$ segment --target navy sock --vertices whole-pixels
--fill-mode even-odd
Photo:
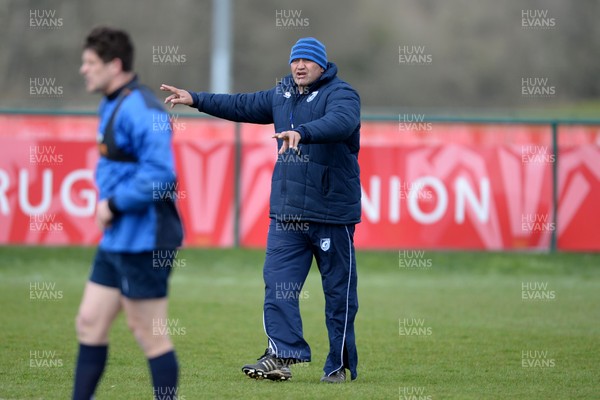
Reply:
[[[173,350],[159,356],[148,360],[152,377],[154,392],[154,398],[157,400],[175,400],[178,396],[177,389],[178,369],[178,365],[175,353]]]
[[[92,346],[85,345],[80,343],[75,375],[73,394],[73,400],[89,400],[93,395],[104,370],[106,364],[108,349],[108,345]]]

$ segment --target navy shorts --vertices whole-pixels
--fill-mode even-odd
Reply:
[[[89,280],[101,285],[120,289],[123,296],[133,299],[139,299],[162,298],[167,296],[168,280],[177,250],[158,250],[136,253],[110,252],[98,249],[92,267]]]

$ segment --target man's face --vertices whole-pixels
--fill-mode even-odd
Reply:
[[[112,61],[105,63],[102,60],[93,50],[85,49],[82,54],[82,64],[79,71],[84,78],[87,92],[99,92],[106,93],[109,86],[117,70],[115,64],[116,59]]]
[[[324,69],[318,64],[310,60],[300,58],[298,59],[294,59],[291,64],[291,70],[293,78],[296,84],[301,87],[306,87],[318,80],[324,71]]]

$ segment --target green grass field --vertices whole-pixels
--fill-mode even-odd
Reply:
[[[301,302],[305,336],[313,351],[313,363],[294,366],[291,382],[254,381],[244,376],[239,367],[261,356],[267,344],[262,327],[262,250],[182,250],[171,283],[170,320],[178,325],[173,337],[181,366],[179,395],[181,400],[206,399],[595,399],[600,398],[600,254],[558,254],[427,252],[416,256],[423,268],[406,268],[410,255],[393,252],[358,252],[360,307],[356,324],[359,365],[359,379],[343,385],[330,385],[319,383],[328,346],[323,312],[324,302],[317,268],[311,269]],[[70,397],[76,349],[74,320],[94,250],[90,248],[52,248],[0,247],[0,300],[2,315],[0,378],[0,399],[66,399]],[[112,330],[108,367],[97,392],[97,399],[152,399],[149,372],[143,355],[120,317]]]

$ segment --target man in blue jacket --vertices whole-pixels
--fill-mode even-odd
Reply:
[[[176,187],[170,125],[155,122],[169,120],[162,104],[148,89],[140,85],[132,69],[133,59],[133,46],[126,32],[102,27],[92,31],[85,40],[80,71],[84,78],[87,91],[105,94],[99,109],[100,120],[98,140],[100,155],[96,171],[96,183],[99,191],[96,218],[103,234],[82,299],[76,321],[79,348],[74,382],[73,399],[89,400],[93,395],[104,370],[108,352],[108,332],[118,313],[123,310],[130,328],[148,360],[154,388],[154,399],[175,399],[177,389],[178,363],[167,331],[167,285],[175,250],[182,242],[182,227],[174,202]]]
[[[257,379],[286,380],[291,378],[290,364],[311,361],[311,349],[304,339],[298,299],[303,296],[302,289],[314,256],[320,270],[326,302],[325,314],[330,347],[321,381],[336,383],[345,381],[347,368],[354,380],[357,375],[357,352],[355,342],[354,322],[358,307],[356,265],[353,241],[355,226],[361,220],[361,193],[358,162],[360,119],[360,98],[350,85],[338,78],[336,65],[327,61],[325,46],[315,38],[301,38],[292,48],[289,62],[292,72],[271,90],[232,95],[190,92],[163,84],[160,90],[171,91],[164,103],[189,105],[214,116],[234,121],[264,124],[274,123],[279,155],[273,173],[270,200],[270,222],[264,268],[265,294],[263,319],[269,347],[257,363],[245,365],[242,369],[249,376]]]

